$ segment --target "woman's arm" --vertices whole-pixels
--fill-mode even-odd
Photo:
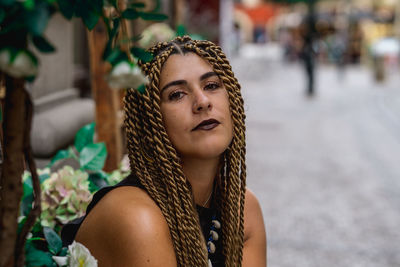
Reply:
[[[158,207],[144,191],[138,188],[132,187],[121,187],[111,191],[101,200],[89,214],[81,226],[77,234],[76,240],[86,246],[94,257],[98,260],[98,266],[116,266],[120,267],[129,266],[144,266],[149,267],[154,266],[177,267],[176,259],[168,226],[163,215]]]
[[[247,189],[246,192],[246,197],[244,215],[244,238],[243,261],[243,267],[265,267],[267,263],[266,258],[266,235],[262,212],[258,201],[255,195],[251,191]]]

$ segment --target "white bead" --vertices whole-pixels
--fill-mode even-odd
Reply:
[[[217,220],[212,220],[212,223],[216,229],[220,229],[221,227],[221,225],[219,221]]]
[[[217,241],[219,237],[217,232],[212,230],[211,229],[210,234],[215,242],[216,241]]]
[[[207,243],[209,247],[210,251],[210,253],[213,253],[211,254],[215,253],[216,248],[213,242],[209,241],[207,242],[209,243]]]

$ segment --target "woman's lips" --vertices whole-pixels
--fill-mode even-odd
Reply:
[[[203,121],[195,127],[192,131],[201,130],[207,130],[205,131],[211,130],[218,126],[220,123],[220,122],[214,119],[208,119],[210,120],[205,120]]]

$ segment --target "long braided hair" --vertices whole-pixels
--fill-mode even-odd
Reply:
[[[160,95],[159,80],[163,65],[171,54],[193,52],[208,62],[212,67],[224,84],[228,94],[233,125],[233,139],[227,150],[223,153],[222,163],[216,184],[216,204],[220,209],[221,213],[223,240],[223,253],[225,257],[225,266],[241,266],[244,231],[244,207],[246,174],[245,155],[245,118],[240,86],[232,71],[230,64],[220,47],[211,42],[192,40],[189,36],[179,37],[170,42],[161,42],[148,50],[155,56],[151,62],[138,62],[143,72],[148,76],[149,82],[143,95],[134,89],[128,89],[124,100],[125,108],[125,123],[127,135],[127,141],[131,170],[138,178],[150,196],[160,208],[167,222],[175,251],[178,266],[208,266],[207,259],[207,250],[197,214],[190,184],[184,175],[179,156],[172,144],[164,127],[162,115],[160,111]]]

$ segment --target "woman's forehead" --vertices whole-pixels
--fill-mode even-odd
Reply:
[[[192,53],[187,53],[183,55],[181,54],[174,54],[169,57],[164,64],[161,70],[160,77],[160,84],[167,80],[174,79],[180,79],[189,78],[192,76],[198,76],[203,74],[207,72],[213,71],[213,68],[210,63],[201,57],[196,54],[191,52]]]
[[[204,64],[209,66],[210,67],[211,67],[210,63],[206,60],[194,52],[186,52],[188,53],[180,54],[171,54],[168,58],[164,64],[164,67],[172,62],[177,63],[188,62],[200,64]]]

